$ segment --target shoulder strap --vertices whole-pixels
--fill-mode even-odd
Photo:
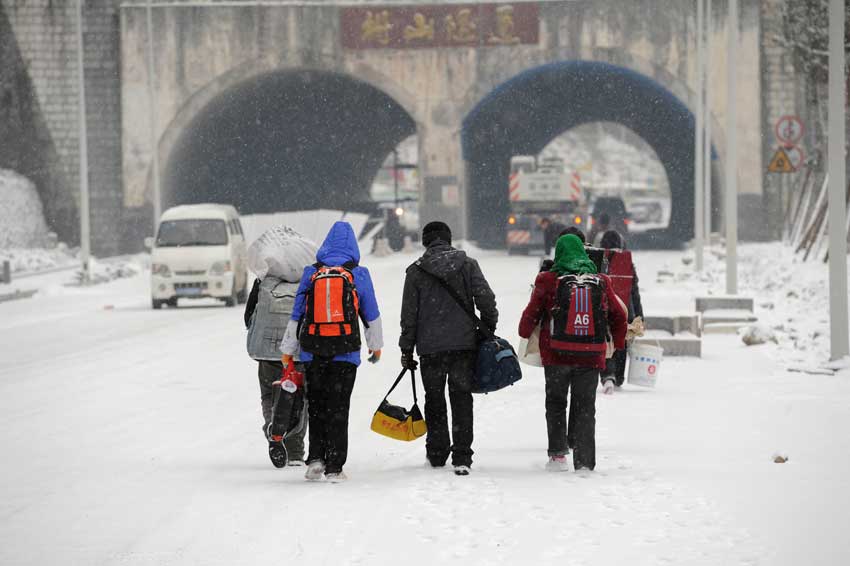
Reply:
[[[388,391],[383,399],[384,402],[398,385],[408,370],[404,368],[396,379],[393,384]],[[417,393],[416,389],[415,376],[415,370],[410,369],[411,378],[413,395],[414,401],[414,405],[418,404]]]
[[[419,260],[413,264],[421,271],[429,276],[440,284],[470,318],[476,326],[479,331],[489,332],[475,313],[474,310],[469,309],[454,288],[453,288],[445,281],[439,277],[423,268]]]

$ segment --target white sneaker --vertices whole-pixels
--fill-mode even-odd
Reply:
[[[312,461],[307,467],[305,474],[305,478],[309,481],[318,481],[322,479],[324,474],[325,466],[322,461]]]
[[[551,456],[545,466],[546,470],[552,472],[559,472],[568,471],[568,462],[566,456],[562,455],[560,456]]]
[[[606,381],[603,386],[603,394],[607,395],[611,395],[614,391],[615,385],[614,381]]]
[[[342,471],[338,472],[325,474],[326,480],[332,483],[338,483],[346,481],[348,478],[346,474]]]
[[[454,474],[460,476],[468,476],[470,473],[470,468],[469,466],[461,465],[457,465],[455,466],[454,467]]]

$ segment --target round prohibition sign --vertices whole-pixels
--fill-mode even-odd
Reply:
[[[776,123],[774,132],[778,141],[787,146],[792,146],[801,140],[804,134],[805,130],[803,123],[798,116],[785,115],[781,117]]]

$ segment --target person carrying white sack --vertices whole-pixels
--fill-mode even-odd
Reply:
[[[250,357],[258,362],[258,373],[263,419],[263,433],[268,441],[269,458],[275,467],[299,466],[304,464],[304,440],[307,428],[306,415],[295,430],[284,439],[283,446],[269,437],[269,428],[272,418],[275,388],[274,383],[281,379],[283,371],[280,346],[292,313],[298,286],[304,267],[312,262],[317,250],[316,244],[285,225],[269,229],[247,249],[247,265],[257,277],[248,298],[244,315],[245,326],[248,330],[247,347]]]

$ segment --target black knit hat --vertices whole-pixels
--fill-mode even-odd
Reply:
[[[425,247],[429,245],[434,241],[439,239],[451,245],[452,237],[451,230],[447,224],[439,221],[429,222],[423,229],[422,234],[422,243]]]

